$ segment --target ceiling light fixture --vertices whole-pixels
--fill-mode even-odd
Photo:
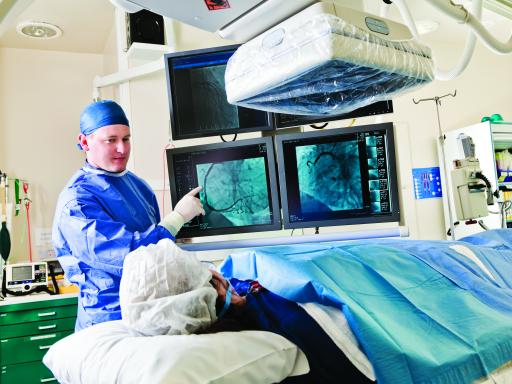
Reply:
[[[62,35],[62,30],[58,26],[44,22],[33,22],[23,22],[17,25],[17,32],[22,35],[26,37],[40,39],[51,39],[59,37]]]

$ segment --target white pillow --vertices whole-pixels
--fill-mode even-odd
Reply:
[[[372,365],[365,354],[360,348],[358,343],[342,311],[337,308],[323,305],[311,302],[307,303],[299,304],[320,326],[352,363],[370,380],[376,381],[375,373]]]
[[[309,368],[305,355],[293,344],[279,335],[261,331],[224,332],[204,335],[163,335],[148,337],[133,336],[121,321],[113,321],[92,326],[62,339],[53,345],[44,357],[43,361],[60,383],[68,384],[156,383],[185,383],[189,384],[202,383],[273,383],[278,382],[289,376],[307,373]]]

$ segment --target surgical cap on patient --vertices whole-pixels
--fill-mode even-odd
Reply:
[[[101,100],[103,101],[94,102],[88,105],[83,111],[80,118],[80,130],[83,135],[88,135],[100,128],[110,125],[115,125],[120,124],[129,126],[128,120],[121,106],[114,101],[110,100]]]
[[[125,259],[120,287],[120,300],[123,322],[136,334],[151,336],[156,335],[167,335],[190,334],[207,327],[217,319],[215,305],[218,294],[210,283],[212,276],[209,270],[196,258],[194,253],[183,251],[171,239],[162,239],[158,243],[138,248],[127,255]]]

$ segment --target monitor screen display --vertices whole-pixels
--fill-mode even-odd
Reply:
[[[391,100],[386,101],[379,101],[344,114],[341,114],[329,116],[311,116],[299,115],[281,114],[277,113],[273,115],[275,128],[282,128],[313,124],[345,119],[384,114],[393,112],[393,105]]]
[[[273,230],[281,228],[281,222],[272,137],[182,148],[168,149],[167,154],[173,208],[177,201],[197,186],[203,186],[199,196],[206,213],[205,216],[200,216],[185,225],[178,234],[179,238]]]
[[[26,266],[17,266],[19,267],[13,266],[12,269],[12,280],[17,281],[22,281],[29,280],[33,279],[32,271],[32,267],[33,266],[30,265]]]
[[[266,112],[236,106],[228,103],[225,88],[224,75],[228,61],[239,45],[228,46],[174,53],[165,55],[166,73],[171,121],[172,138],[175,140],[229,134],[269,130],[273,129],[271,114]]]
[[[384,123],[353,128],[333,129],[323,131],[277,136],[279,174],[284,224],[284,228],[298,228],[399,221],[398,191],[396,178],[393,127],[391,123]]]

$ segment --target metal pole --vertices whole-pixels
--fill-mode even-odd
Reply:
[[[432,98],[423,99],[417,100],[413,99],[414,104],[418,104],[424,101],[434,101],[436,105],[437,120],[438,124],[439,138],[438,138],[441,148],[441,159],[443,170],[446,180],[445,186],[448,210],[449,222],[451,235],[451,239],[455,241],[455,236],[454,232],[455,230],[450,200],[451,196],[451,191],[450,184],[448,181],[448,172],[446,166],[445,149],[444,151],[445,136],[443,131],[441,125],[439,110],[440,100],[443,98],[448,96],[455,97],[457,93],[456,89],[453,93],[449,93],[442,96],[436,96]]]
[[[441,150],[441,155],[443,166],[444,173],[446,178],[446,187],[447,201],[449,221],[450,231],[452,240],[455,240],[455,228],[454,224],[450,198],[451,198],[451,188],[450,184],[448,180],[448,171],[446,168],[446,161],[444,145],[445,143],[445,136],[441,128],[439,109],[440,101],[438,97],[435,98],[438,126],[439,135],[438,139],[440,144]]]

